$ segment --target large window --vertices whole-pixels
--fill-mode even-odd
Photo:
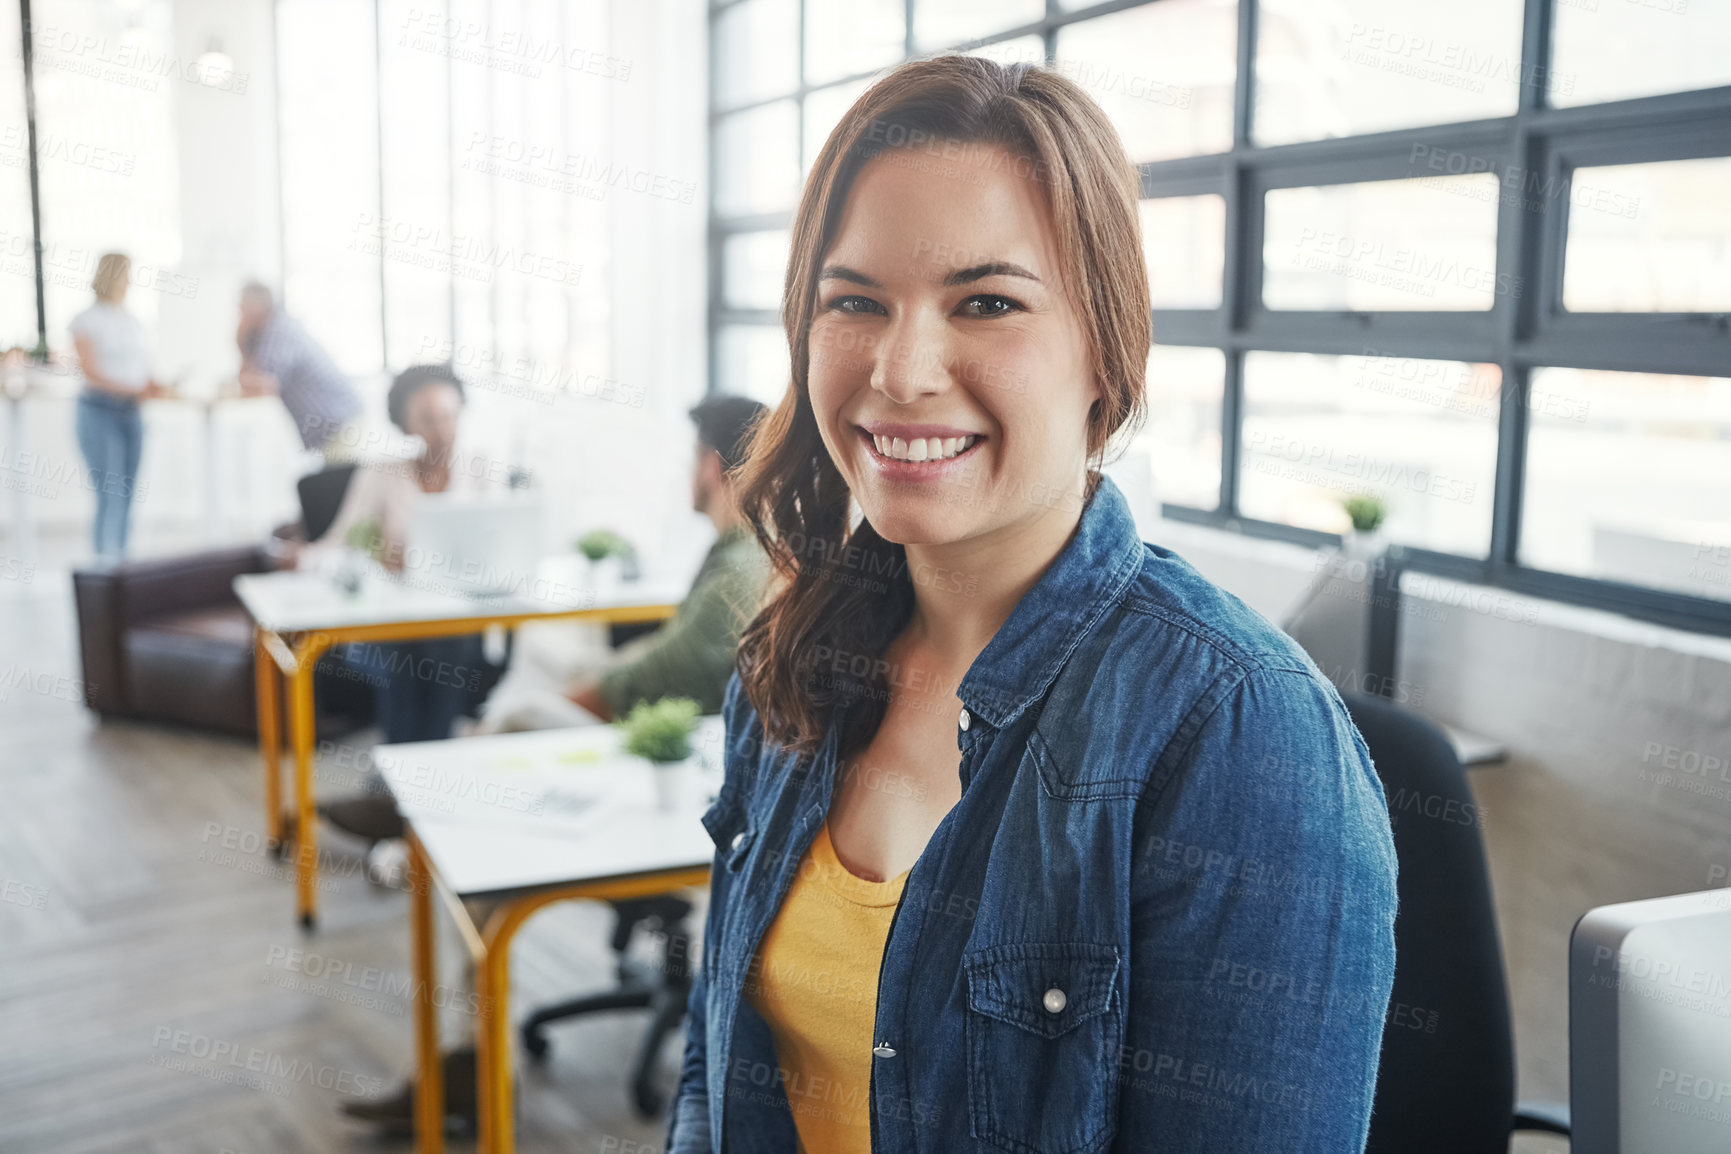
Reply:
[[[70,347],[67,324],[93,301],[91,283],[100,255],[109,250],[125,251],[133,260],[127,303],[153,330],[166,300],[192,291],[175,270],[181,262],[178,153],[174,128],[176,87],[196,83],[175,53],[169,0],[147,0],[125,5],[98,4],[85,0],[35,0],[32,9],[37,168],[41,209],[42,272],[48,343],[55,348]],[[8,92],[0,104],[8,115],[0,134],[8,170],[2,178],[10,191],[27,191],[22,201],[0,194],[7,232],[13,231],[14,204],[28,237],[27,150],[27,128],[17,92]],[[34,322],[34,281],[27,281],[29,305],[5,326],[15,332],[24,318]],[[5,308],[21,301],[15,283],[3,290]],[[7,55],[20,43],[13,15]],[[3,66],[15,84],[18,76],[14,57]],[[18,255],[8,247],[8,281],[15,281],[10,264]],[[27,243],[22,263],[29,270]]]
[[[1140,174],[1156,348],[1150,360],[1148,446],[1165,515],[1320,545],[1350,528],[1341,500],[1362,493],[1383,498],[1388,536],[1412,558],[1473,562],[1487,581],[1731,634],[1731,587],[1714,560],[1731,554],[1731,421],[1726,418],[1731,314],[1731,5],[1565,0],[1150,0],[1146,3],[732,0],[713,7],[712,388],[777,399],[788,378],[777,310],[797,181],[848,104],[885,68],[917,54],[953,51],[1049,63],[1091,92],[1114,122]]]
[[[451,359],[481,393],[549,398],[609,376],[609,243],[611,193],[637,173],[620,174],[609,129],[614,93],[631,63],[608,56],[607,6],[540,0],[461,0],[433,9],[403,0],[277,0],[277,18],[284,223],[285,300],[350,373],[374,375],[422,361]]]

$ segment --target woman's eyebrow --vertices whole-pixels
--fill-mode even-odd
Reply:
[[[1022,277],[1039,283],[1041,278],[1034,273],[1016,264],[1005,261],[994,261],[955,270],[945,276],[943,283],[948,286],[957,286],[988,277],[1000,275]]]
[[[826,267],[820,272],[819,280],[839,279],[864,286],[876,288],[881,286],[874,280],[865,274],[849,267],[837,265],[831,265]]]

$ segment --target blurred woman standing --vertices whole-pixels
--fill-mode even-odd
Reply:
[[[148,343],[142,322],[123,306],[130,278],[130,259],[120,252],[101,256],[92,284],[97,300],[69,323],[85,386],[78,403],[76,433],[96,497],[94,548],[99,557],[116,558],[123,554],[128,540],[130,511],[142,450],[143,432],[139,401],[163,394],[163,388],[151,379]]]

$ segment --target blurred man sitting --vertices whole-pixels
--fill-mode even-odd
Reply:
[[[671,620],[649,635],[635,639],[616,652],[605,649],[604,630],[585,622],[537,622],[518,630],[508,671],[482,707],[477,733],[494,733],[598,723],[623,715],[635,702],[679,695],[697,700],[704,713],[718,713],[733,664],[739,633],[755,609],[767,576],[767,561],[739,511],[731,474],[743,459],[748,433],[765,406],[740,396],[711,397],[690,412],[698,427],[691,507],[709,518],[718,533],[688,593]]]

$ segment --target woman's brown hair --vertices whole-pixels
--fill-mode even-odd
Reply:
[[[1151,306],[1138,224],[1138,180],[1107,117],[1080,87],[1054,72],[1026,64],[1004,66],[976,57],[946,56],[903,64],[871,87],[846,113],[828,138],[806,182],[794,224],[781,314],[791,350],[792,380],[780,403],[757,427],[738,478],[743,512],[774,567],[773,593],[739,641],[739,667],[744,691],[764,722],[764,736],[795,752],[810,753],[820,745],[828,712],[846,699],[865,698],[841,744],[843,752],[876,729],[887,697],[880,654],[891,638],[872,624],[900,620],[913,601],[903,546],[885,540],[867,521],[850,528],[851,493],[821,440],[809,393],[809,339],[820,263],[833,241],[851,185],[868,161],[886,153],[906,150],[911,162],[924,150],[935,169],[959,146],[999,149],[1014,160],[1013,172],[1037,181],[1053,217],[1063,282],[1091,345],[1092,367],[1102,393],[1088,415],[1087,443],[1090,460],[1101,460],[1114,434],[1142,418]],[[1092,500],[1100,474],[1090,466],[1084,500]],[[870,613],[879,598],[891,598],[887,613]]]

